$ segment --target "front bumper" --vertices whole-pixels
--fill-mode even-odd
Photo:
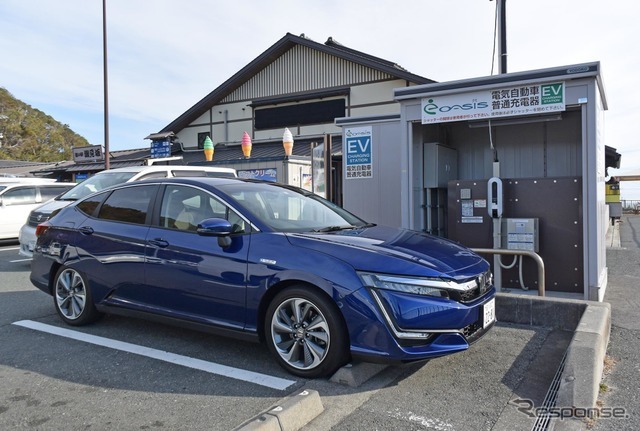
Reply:
[[[24,224],[20,230],[19,235],[19,241],[20,247],[19,254],[26,257],[33,258],[33,253],[37,239],[35,233],[35,229],[27,224]]]
[[[376,289],[361,289],[353,293],[352,301],[362,301],[367,304],[366,311],[371,314],[366,322],[363,313],[364,309],[361,305],[358,313],[346,313],[351,339],[351,350],[353,356],[376,362],[408,362],[425,360],[467,350],[471,344],[486,334],[495,323],[495,288],[491,287],[485,294],[471,302],[463,303],[447,299],[427,297]]]

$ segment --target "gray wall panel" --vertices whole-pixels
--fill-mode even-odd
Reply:
[[[258,98],[328,88],[395,79],[391,75],[303,46],[297,45],[279,57],[224,99],[221,103],[225,103],[243,100],[252,100]]]
[[[401,226],[402,221],[401,216],[401,176],[396,167],[400,166],[401,155],[399,121],[389,123],[380,123],[372,124],[372,152],[373,178],[347,179],[346,174],[343,181],[344,207],[348,210],[370,222],[392,226]],[[343,128],[359,127],[358,124]],[[346,154],[344,147],[342,151]],[[346,143],[346,138],[342,141]]]

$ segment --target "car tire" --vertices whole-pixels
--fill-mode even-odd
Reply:
[[[349,346],[347,329],[342,316],[336,304],[322,292],[306,286],[294,286],[279,292],[272,300],[267,310],[264,327],[265,339],[269,349],[280,365],[291,374],[306,378],[326,377],[349,360]]]
[[[62,266],[56,274],[53,286],[53,298],[55,307],[58,314],[64,322],[70,325],[77,326],[85,325],[98,319],[102,315],[96,310],[86,278],[79,272],[74,269],[64,266]]]

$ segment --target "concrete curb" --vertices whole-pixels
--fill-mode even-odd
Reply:
[[[282,400],[278,405],[273,407],[238,427],[236,431],[298,431],[325,410],[324,409],[318,391],[307,389]]]
[[[564,370],[562,374],[556,404],[560,406],[577,407],[589,409],[596,407],[603,373],[604,363],[611,327],[611,316],[610,303],[589,303],[575,332],[567,352]],[[581,429],[587,429],[585,422],[576,419],[568,420],[562,420],[554,419],[552,430],[563,431],[571,431]]]
[[[555,298],[513,294],[505,293],[498,293],[496,296],[496,312],[498,321],[533,326],[538,326],[570,331],[575,331],[583,315],[588,303],[588,301]]]
[[[389,366],[385,364],[380,364],[360,362],[348,364],[338,369],[330,379],[331,382],[346,385],[350,387],[358,387]]]
[[[611,307],[608,303],[516,295],[499,293],[496,297],[496,312],[499,321],[536,326],[543,326],[575,332],[567,350],[565,364],[557,394],[556,407],[577,407],[587,409],[595,408],[597,400],[611,327]],[[578,419],[562,420],[553,419],[551,430],[568,431],[586,429],[586,423]]]

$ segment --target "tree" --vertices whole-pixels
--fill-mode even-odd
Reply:
[[[86,139],[72,131],[68,125],[60,123],[48,115],[15,98],[4,88],[0,87],[0,159],[48,162],[71,160],[73,147],[80,147],[90,145]]]

